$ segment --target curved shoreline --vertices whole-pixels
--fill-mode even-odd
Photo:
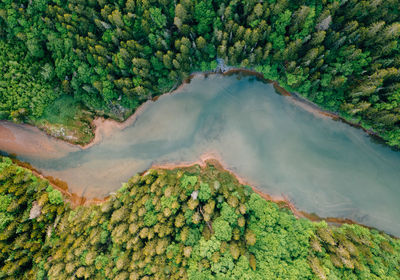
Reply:
[[[78,146],[82,149],[87,149],[95,145],[101,141],[104,134],[109,135],[113,130],[117,129],[122,130],[131,125],[134,124],[138,117],[151,103],[155,102],[162,96],[170,95],[174,94],[178,92],[195,76],[201,74],[192,74],[189,78],[185,79],[178,87],[175,87],[168,92],[148,100],[140,105],[134,112],[134,113],[125,120],[121,122],[117,120],[110,118],[98,117],[93,120],[92,124],[95,128],[93,132],[95,136],[89,143],[83,145],[70,143],[73,145]],[[54,136],[48,135],[52,138]],[[65,140],[59,139],[57,139],[63,141]]]
[[[286,207],[290,209],[297,218],[305,217],[302,211],[298,210],[295,206],[289,199],[282,194],[281,196],[268,194],[255,187],[256,184],[251,182],[243,177],[240,176],[228,167],[228,165],[224,163],[223,159],[215,152],[208,152],[201,155],[199,159],[193,162],[182,162],[179,164],[169,163],[152,165],[149,169],[141,174],[146,174],[149,170],[153,169],[157,170],[168,169],[168,170],[189,168],[193,167],[197,165],[203,168],[210,164],[214,166],[218,170],[224,172],[228,172],[233,177],[242,185],[246,185],[250,187],[254,192],[258,194],[266,200],[274,202],[278,204],[282,204]]]
[[[246,179],[240,176],[228,167],[217,153],[209,152],[201,155],[199,159],[193,162],[185,162],[178,164],[169,163],[153,165],[148,169],[140,174],[144,175],[152,169],[160,170],[165,169],[171,170],[176,169],[182,169],[195,167],[197,165],[203,168],[208,164],[213,165],[218,170],[222,172],[227,172],[237,180],[242,185],[248,186],[256,193],[261,196],[264,200],[274,202],[281,208],[286,208],[291,211],[296,218],[305,218],[314,222],[324,221],[331,225],[354,224],[370,229],[374,229],[382,233],[383,232],[397,239],[398,237],[387,233],[377,228],[371,227],[347,218],[333,217],[321,217],[314,213],[309,213],[305,211],[298,209],[288,196],[281,193],[281,195],[271,195],[257,188],[255,183],[250,182]]]
[[[287,98],[291,102],[312,113],[317,116],[326,117],[342,121],[355,127],[361,128],[370,135],[375,136],[377,135],[373,132],[363,128],[359,125],[350,123],[336,114],[322,109],[295,93],[293,94],[284,89],[275,81],[265,79],[261,73],[246,69],[234,68],[221,73],[217,72],[209,72],[193,73],[187,78],[177,87],[169,92],[156,97],[141,104],[132,115],[122,122],[112,119],[107,119],[100,117],[92,121],[95,128],[94,134],[95,136],[91,142],[85,145],[69,144],[80,149],[86,149],[91,147],[102,141],[103,137],[111,134],[116,130],[122,130],[136,122],[138,117],[151,103],[156,101],[160,97],[166,95],[171,95],[177,93],[195,77],[200,75],[206,77],[210,75],[220,74],[226,76],[238,74],[254,76],[267,83],[272,83],[276,91]],[[324,218],[297,209],[290,199],[283,194],[280,196],[272,196],[254,187],[257,184],[252,184],[240,177],[231,170],[216,153],[206,153],[201,156],[199,160],[188,163],[173,163],[152,165],[149,169],[165,169],[186,168],[197,164],[203,166],[209,161],[232,174],[241,184],[249,185],[257,193],[265,199],[275,202],[291,210],[296,217],[305,217],[311,220],[316,221],[324,220],[331,223],[351,223],[360,224],[349,219],[329,217]],[[87,199],[87,198],[68,191],[68,187],[66,183],[50,176],[44,176],[32,167],[20,162],[19,164],[32,170],[36,175],[49,181],[51,185],[61,191],[74,206],[80,205],[97,204],[107,200],[108,196],[101,198]],[[56,140],[65,143],[66,141],[56,138]]]
[[[21,167],[25,168],[29,170],[36,176],[44,180],[47,180],[50,185],[55,189],[56,189],[62,193],[65,201],[70,203],[74,207],[84,205],[98,204],[103,202],[109,198],[109,195],[101,199],[98,198],[88,199],[77,194],[69,191],[67,183],[57,178],[50,176],[46,176],[36,169],[30,164],[26,162],[21,161],[15,158],[13,154],[9,156],[13,163]],[[1,154],[0,157],[1,159]]]
[[[175,87],[175,86],[168,92],[154,97],[141,104],[134,112],[134,113],[122,122],[111,118],[97,117],[92,121],[91,126],[95,128],[93,132],[94,136],[93,139],[89,142],[85,144],[75,144],[74,142],[59,138],[56,137],[48,133],[47,131],[30,124],[24,123],[23,125],[39,129],[48,136],[63,143],[67,143],[74,147],[77,147],[81,149],[87,149],[97,144],[103,139],[103,135],[110,135],[114,129],[118,129],[122,130],[131,125],[135,122],[137,118],[147,106],[161,97],[167,95],[171,95],[177,93],[195,77],[201,75],[205,77],[209,75],[219,75],[226,76],[235,75],[235,74],[255,77],[266,83],[272,84],[276,91],[283,96],[287,97],[290,102],[317,116],[324,117],[328,117],[334,120],[343,122],[353,127],[361,129],[370,136],[384,143],[388,148],[397,149],[386,144],[383,138],[375,132],[369,129],[364,128],[361,124],[352,122],[345,119],[338,114],[321,108],[316,104],[308,100],[295,92],[288,92],[285,88],[281,87],[277,81],[266,79],[263,74],[254,70],[242,68],[233,68],[233,67],[224,72],[217,71],[201,72],[195,72],[191,74],[181,82],[179,86]]]
[[[387,233],[377,228],[371,227],[347,218],[333,217],[321,217],[314,213],[309,213],[297,208],[290,198],[283,194],[279,195],[271,195],[261,190],[255,186],[256,184],[250,182],[237,174],[226,165],[218,154],[214,152],[209,152],[202,154],[198,160],[191,162],[182,162],[177,164],[173,163],[153,164],[147,169],[139,174],[141,175],[145,175],[151,170],[160,170],[189,169],[198,166],[202,168],[209,164],[214,166],[218,171],[227,172],[233,177],[242,185],[248,186],[256,193],[265,200],[275,203],[281,208],[285,208],[292,212],[297,219],[301,218],[305,218],[311,221],[316,222],[324,221],[331,225],[354,224],[370,229],[375,229],[381,233],[385,233],[393,238],[399,239],[399,237]],[[42,179],[47,180],[52,187],[60,191],[63,195],[65,200],[70,203],[72,207],[95,205],[98,205],[108,200],[112,195],[112,193],[102,198],[96,198],[88,199],[85,197],[69,191],[67,183],[51,176],[45,176],[28,163],[20,161],[14,158],[11,158],[14,163],[20,166],[28,169],[32,171],[32,173]]]
[[[338,114],[321,108],[316,104],[308,100],[295,92],[291,92],[280,86],[277,81],[266,79],[263,74],[254,70],[241,68],[231,68],[224,72],[213,71],[205,72],[195,72],[190,75],[181,82],[179,86],[173,88],[168,92],[155,97],[141,104],[132,115],[122,122],[108,118],[98,117],[93,120],[92,125],[95,127],[94,132],[95,137],[88,143],[83,145],[70,143],[73,145],[78,146],[83,149],[86,149],[98,143],[102,140],[102,133],[109,134],[113,130],[117,128],[121,130],[133,124],[144,109],[153,102],[157,101],[160,97],[177,93],[195,77],[201,75],[205,77],[212,75],[217,75],[228,76],[238,74],[238,75],[243,74],[246,76],[252,76],[257,78],[266,83],[272,84],[276,92],[286,97],[289,101],[316,116],[324,117],[328,117],[334,120],[343,122],[351,126],[362,130],[370,136],[380,140],[386,145],[383,138],[373,131],[369,129],[364,128],[361,124],[352,122],[345,119]],[[387,145],[388,147],[393,148],[393,147]],[[59,140],[63,141],[65,140],[59,139]]]

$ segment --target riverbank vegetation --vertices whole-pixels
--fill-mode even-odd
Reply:
[[[94,117],[92,112],[78,100],[70,95],[66,95],[58,81],[54,77],[54,71],[51,60],[47,58],[43,58],[39,60],[27,55],[26,47],[23,42],[17,41],[10,43],[0,40],[0,68],[2,72],[0,76],[0,119],[10,119],[17,122],[25,122],[36,126],[46,131],[49,135],[78,144],[88,143],[93,137],[92,121]]]
[[[33,118],[30,122],[43,130],[48,134],[61,139],[77,144],[85,144],[90,142],[94,136],[94,128],[92,123],[94,118],[94,113],[81,103],[72,96],[68,95],[62,95],[47,106],[42,115],[37,118]]]
[[[400,27],[400,16],[398,0],[376,1],[339,0],[307,1],[270,0],[266,1],[238,1],[234,0],[178,1],[161,0],[141,1],[130,0],[114,1],[101,0],[85,1],[76,0],[62,1],[47,0],[39,1],[18,0],[0,2],[0,27],[1,47],[7,49],[1,60],[7,64],[7,56],[25,56],[18,65],[2,66],[4,86],[0,96],[2,106],[0,112],[1,118],[18,119],[39,117],[47,106],[60,95],[69,95],[97,114],[123,119],[130,114],[145,100],[168,91],[194,71],[215,69],[217,57],[223,59],[228,65],[254,69],[264,74],[266,78],[276,80],[288,90],[300,92],[303,96],[324,108],[338,113],[345,118],[377,133],[390,145],[400,146],[400,47],[399,43]],[[22,94],[29,78],[34,88],[28,95]]]
[[[48,182],[34,176],[29,170],[16,166],[7,158],[1,158],[0,163],[0,278],[5,279],[221,279],[400,279],[400,241],[385,234],[356,225],[329,226],[324,222],[317,223],[295,218],[290,211],[262,198],[249,187],[242,185],[229,173],[211,164],[171,170],[157,169],[132,177],[117,193],[101,204],[72,208],[63,200],[61,193],[49,186]]]

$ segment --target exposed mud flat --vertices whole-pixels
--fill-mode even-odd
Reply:
[[[6,121],[0,121],[0,150],[8,153],[9,154],[15,154],[46,159],[57,158],[65,156],[71,152],[79,150],[79,147],[73,145],[56,139],[47,135],[42,131],[35,127],[25,124],[17,124]]]

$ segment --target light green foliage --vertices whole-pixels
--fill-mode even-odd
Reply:
[[[156,213],[155,213],[151,211],[152,212],[147,212],[145,215],[144,220],[144,224],[147,226],[152,226],[156,224],[157,222],[157,217]]]
[[[181,179],[181,184],[182,188],[186,190],[186,194],[191,194],[191,193],[194,189],[194,187],[197,182],[197,177],[195,176],[189,176],[185,174],[184,174],[182,178]]]
[[[277,65],[271,65],[267,64],[262,66],[257,66],[256,69],[259,72],[263,74],[266,79],[275,80],[277,80],[279,76],[278,73],[277,69]]]
[[[215,274],[217,279],[221,279],[225,278],[226,279],[230,279],[229,275],[230,275],[232,271],[235,267],[235,264],[233,259],[230,253],[226,252],[219,258],[218,262],[212,264],[211,269],[212,273]]]
[[[82,206],[73,209],[59,201],[59,193],[49,187],[47,182],[35,177],[28,171],[14,165],[8,158],[1,158],[0,166],[0,278],[19,279],[48,279],[85,277],[89,279],[128,279],[129,275],[138,279],[366,279],[399,279],[400,241],[383,234],[357,225],[329,226],[324,222],[317,223],[295,218],[291,212],[263,199],[246,186],[240,185],[232,175],[211,165],[205,167],[193,166],[185,169],[165,170],[152,170],[145,175],[132,177],[121,190],[100,205]],[[186,192],[188,187],[203,190],[202,199],[193,200]],[[41,206],[41,214],[35,219],[28,219],[30,210],[34,202]],[[211,191],[210,186],[218,186]]]
[[[258,195],[254,193],[252,194],[251,194],[250,198],[247,204],[247,208],[248,208],[250,212],[254,213],[253,217],[263,225],[263,226],[272,227],[274,226],[279,216],[278,209],[276,205],[271,203],[272,202],[267,202],[264,200]]]
[[[210,238],[212,239],[206,240],[204,238],[200,239],[199,243],[197,248],[194,248],[199,250],[198,255],[201,258],[211,259],[214,253],[220,250],[221,242],[215,237]]]
[[[48,193],[49,202],[52,204],[59,205],[63,204],[63,198],[61,192],[55,189],[50,186],[48,186],[46,190]]]
[[[166,24],[166,16],[162,14],[162,13],[161,9],[152,7],[149,10],[151,17],[155,24],[157,28],[164,28]]]
[[[217,218],[213,224],[213,228],[215,232],[215,236],[218,240],[225,241],[230,241],[232,236],[232,229],[227,221],[224,220],[220,218]]]
[[[168,209],[173,213],[175,214],[178,209],[178,207],[173,207],[174,201],[176,204],[177,200],[177,197],[175,196],[170,196],[168,197],[164,196],[161,198],[161,202],[162,210]],[[179,207],[179,204],[178,205]]]
[[[232,226],[236,226],[239,215],[235,213],[235,208],[229,206],[225,201],[222,205],[220,214],[221,212],[220,218],[226,221]]]
[[[200,183],[200,188],[198,196],[201,201],[208,201],[211,197],[211,190],[208,184],[206,183]]]
[[[87,143],[94,135],[92,128],[93,113],[89,112],[77,99],[69,95],[62,95],[46,107],[41,117],[33,120],[33,122],[36,126],[43,127],[55,127],[56,129],[62,127],[68,136],[72,136],[72,138],[77,139],[74,143],[78,144]],[[61,136],[56,134],[55,136],[59,137]],[[51,129],[47,132],[51,133]]]

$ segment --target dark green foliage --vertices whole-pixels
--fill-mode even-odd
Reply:
[[[384,138],[389,145],[400,146],[400,40],[400,6],[396,0],[374,1],[348,0],[310,1],[278,0],[274,1],[182,0],[132,1],[134,0],[84,2],[75,0],[61,1],[49,0],[37,1],[18,0],[0,2],[0,36],[3,40],[2,45],[8,55],[21,57],[21,52],[28,55],[17,65],[8,66],[1,71],[6,73],[7,95],[1,96],[0,117],[21,119],[33,116],[38,117],[59,93],[49,89],[59,88],[98,113],[123,119],[150,97],[169,91],[192,72],[212,70],[216,65],[215,58],[222,58],[229,65],[255,69],[270,79],[277,80],[288,90],[294,90],[324,108],[337,112],[347,119],[374,131]],[[23,89],[28,81],[32,81],[33,91],[16,94],[15,81]],[[20,78],[10,78],[17,71]]]
[[[0,40],[0,67],[1,71],[0,80],[0,118],[13,119],[17,121],[23,120],[29,116],[38,117],[42,115],[47,105],[55,99],[59,94],[52,83],[48,81],[52,78],[48,76],[52,72],[50,64],[44,62],[40,63],[35,62],[33,58],[27,56],[24,44],[18,41],[8,45],[4,40]]]
[[[0,163],[0,219],[2,252],[0,256],[1,277],[12,279],[158,279],[374,279],[399,279],[400,242],[386,235],[357,225],[329,226],[324,222],[314,223],[304,219],[297,219],[286,209],[280,209],[275,203],[267,202],[244,186],[240,185],[232,175],[211,165],[204,168],[195,166],[184,169],[166,170],[151,170],[142,176],[135,176],[114,195],[100,205],[71,208],[60,203],[60,193],[24,169],[13,165],[9,159],[3,158]],[[31,206],[36,203],[42,206],[41,211],[35,219],[28,219]],[[195,198],[191,195],[197,192],[199,197]],[[200,199],[202,192],[207,193]]]

